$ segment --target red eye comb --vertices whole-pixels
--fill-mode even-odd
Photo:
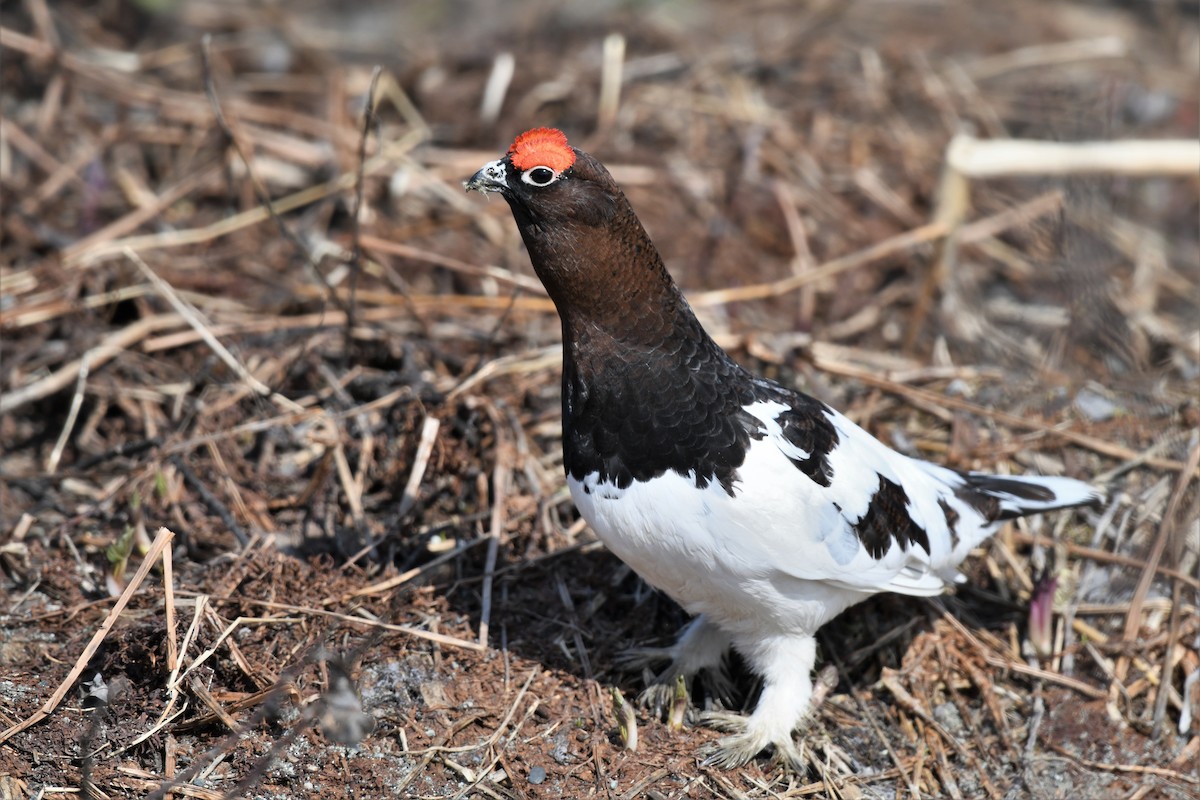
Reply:
[[[548,167],[556,172],[560,172],[570,167],[576,160],[575,152],[568,144],[566,135],[561,130],[550,128],[535,128],[516,137],[508,151],[512,164],[520,170],[525,170],[538,166]]]

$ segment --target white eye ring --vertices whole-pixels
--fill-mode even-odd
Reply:
[[[546,166],[536,166],[521,173],[521,180],[526,183],[538,187],[544,187],[549,185],[558,179],[559,173]]]

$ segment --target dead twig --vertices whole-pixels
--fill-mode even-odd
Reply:
[[[1107,692],[1077,679],[1031,666],[997,654],[977,637],[952,615],[943,609],[941,618],[946,621],[971,643],[989,665],[1063,686],[1092,699],[1102,699],[1107,697]]]
[[[1094,172],[1142,176],[1159,174],[1193,176],[1200,172],[1200,142],[1192,140],[1140,140],[1084,142],[1055,142],[1024,140],[981,140],[961,133],[953,139],[947,149],[947,166],[960,176],[978,178],[1020,175],[1062,175]]]
[[[1081,765],[1110,772],[1119,772],[1140,775],[1151,775],[1195,786],[1200,786],[1200,777],[1164,767],[1129,764],[1108,763],[1086,759],[1074,754],[1056,742],[1044,742],[1044,744],[1068,759]]]
[[[174,538],[174,534],[166,528],[160,528],[150,548],[138,569],[68,674],[53,694],[34,714],[0,733],[0,744],[41,721],[52,713],[86,668],[91,659],[115,624],[123,611],[139,588],[153,566]]]
[[[259,380],[220,342],[212,332],[210,325],[197,310],[184,301],[167,282],[155,273],[136,252],[126,248],[126,257],[134,263],[160,294],[175,310],[178,315],[190,325],[215,354],[249,387],[256,393],[272,400],[284,411],[300,411],[301,407],[293,401],[274,391]]]
[[[148,335],[161,330],[177,327],[184,323],[184,318],[177,314],[160,314],[138,320],[111,334],[98,345],[88,351],[86,355],[67,363],[50,374],[31,383],[0,396],[0,415],[8,414],[28,404],[45,398],[68,386],[73,380],[77,380],[86,357],[90,371],[95,369],[111,360]]]
[[[375,92],[383,69],[378,65],[373,68],[364,104],[363,119],[357,154],[357,167],[355,175],[355,186],[353,206],[351,212],[351,253],[347,265],[350,271],[349,288],[349,300],[344,309],[346,317],[345,353],[352,353],[352,330],[355,324],[356,294],[361,267],[362,250],[361,239],[361,210],[363,205],[365,181],[363,169],[366,159],[367,142],[371,131],[375,124]]]
[[[410,511],[416,502],[420,486],[429,463],[440,426],[440,419],[428,414],[423,421],[421,431],[409,476],[404,488],[399,506],[396,511],[396,516],[401,519]]]
[[[479,636],[480,644],[486,646],[488,642],[488,634],[491,621],[492,593],[499,547],[504,533],[508,487],[512,472],[511,463],[515,456],[515,452],[501,415],[492,403],[484,401],[483,406],[492,424],[495,437],[495,459],[492,478],[492,506],[482,587],[482,597]]]
[[[1016,541],[1026,544],[1033,544],[1043,547],[1053,548],[1059,546],[1064,547],[1069,554],[1104,563],[1119,564],[1126,566],[1146,568],[1146,560],[1068,542],[1056,542],[1050,538],[1028,534],[1019,530],[1012,530],[1009,535]],[[1196,590],[1200,590],[1200,579],[1165,566],[1160,563],[1154,568],[1157,573],[1186,585]],[[1125,606],[1122,613],[1127,613],[1127,606]]]
[[[235,134],[225,115],[217,91],[211,63],[212,34],[204,34],[201,43],[200,52],[205,91],[213,111],[218,126],[228,144],[233,147],[245,168],[255,195],[261,207],[265,209],[279,232],[306,260],[312,273],[328,292],[328,296],[337,305],[341,305],[340,298],[332,289],[320,267],[319,260],[310,249],[291,229],[281,217],[266,188],[256,175],[253,163],[248,157],[239,139]],[[356,177],[361,180],[362,164],[360,160]],[[349,318],[353,315],[343,306]]]
[[[292,613],[318,615],[358,626],[365,626],[385,631],[396,632],[448,646],[477,651],[485,651],[486,647],[475,642],[410,626],[387,623],[368,617],[354,616],[312,607],[245,598],[212,598],[212,602],[245,604]]]
[[[1124,629],[1124,639],[1127,643],[1135,640],[1141,625],[1141,609],[1167,544],[1173,537],[1179,508],[1185,491],[1192,480],[1196,470],[1200,463],[1200,443],[1192,447],[1185,467],[1177,477],[1175,487],[1163,515],[1150,553],[1146,560],[1144,568],[1130,603]]]

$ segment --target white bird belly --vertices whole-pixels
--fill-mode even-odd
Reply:
[[[726,630],[814,631],[845,608],[870,594],[832,586],[795,568],[814,556],[813,549],[828,553],[828,547],[814,540],[812,531],[829,530],[840,524],[835,508],[816,494],[817,488],[769,441],[759,440],[750,448],[732,497],[717,481],[698,489],[694,478],[673,472],[622,489],[599,481],[596,474],[568,480],[572,496],[581,513],[607,547],[647,581],[673,598],[692,614],[706,614]]]

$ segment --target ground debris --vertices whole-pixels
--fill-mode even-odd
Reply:
[[[999,178],[973,184],[969,217],[951,240],[934,219],[946,148],[955,134],[1054,141],[1195,138],[1195,34],[1182,4],[1056,3],[693,3],[686,19],[666,3],[549,12],[545,4],[292,3],[284,20],[269,3],[32,0],[0,7],[0,187],[0,779],[0,796],[201,797],[637,798],[1194,797],[1200,790],[1200,525],[1197,306],[1200,302],[1200,182],[1170,177]],[[615,671],[619,651],[667,641],[685,618],[596,544],[571,507],[560,471],[558,322],[502,205],[466,197],[460,182],[533,124],[557,124],[611,166],[706,325],[745,364],[833,403],[889,443],[959,468],[1092,476],[1112,494],[1104,509],[1019,522],[967,563],[968,584],[939,600],[874,597],[821,633],[830,691],[804,738],[815,768],[807,775],[781,774],[767,758],[728,774],[700,763],[716,733],[639,711],[640,676]],[[1027,612],[1039,578],[1054,589],[1050,625],[1029,644]],[[120,615],[111,615],[128,583],[106,554],[124,541],[129,573],[147,568]],[[146,564],[146,546],[160,528],[175,534],[168,551]],[[701,680],[678,696],[712,706]],[[48,718],[12,734],[54,699]]]

